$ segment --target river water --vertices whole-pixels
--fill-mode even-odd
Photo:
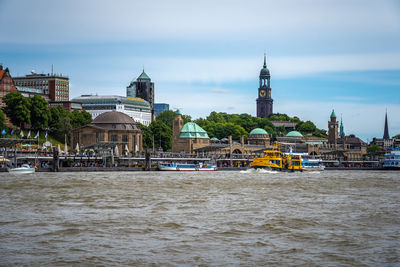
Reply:
[[[400,264],[400,172],[362,171],[329,171],[313,173],[285,173],[242,171],[238,172],[179,173],[163,172],[40,173],[16,176],[6,173],[0,173],[0,265],[107,265],[161,265],[165,266],[184,265],[210,265],[214,266],[253,265],[285,266],[289,265],[328,266],[395,266]]]

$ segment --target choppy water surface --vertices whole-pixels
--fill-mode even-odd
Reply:
[[[200,173],[135,172],[90,173],[42,173],[14,176],[7,173],[0,174],[0,265],[69,265],[73,264],[128,265],[240,265],[353,265],[392,266],[400,263],[400,172],[336,171],[326,171],[319,173],[224,172]]]

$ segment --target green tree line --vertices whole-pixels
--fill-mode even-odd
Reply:
[[[22,129],[26,126],[35,131],[47,131],[52,137],[63,143],[65,135],[69,136],[71,130],[89,123],[93,120],[89,112],[83,111],[80,112],[76,110],[72,112],[66,111],[59,105],[55,107],[48,108],[48,102],[43,97],[36,95],[30,98],[24,96],[18,92],[11,92],[2,99],[5,105],[0,112],[0,127],[9,131],[18,129]],[[14,126],[15,127],[7,127],[5,124],[5,114]]]
[[[222,112],[217,113],[213,111],[205,118],[200,118],[193,121],[206,130],[210,138],[215,137],[219,139],[226,138],[231,135],[234,140],[239,140],[242,135],[247,139],[249,133],[255,128],[261,128],[267,131],[270,137],[283,136],[287,134],[286,128],[282,126],[277,128],[273,125],[272,121],[288,121],[296,123],[296,130],[302,133],[319,137],[327,137],[326,130],[318,129],[312,121],[303,121],[296,117],[291,117],[285,114],[272,114],[267,118],[258,118],[245,113],[241,114],[229,114]],[[172,146],[172,127],[175,116],[175,111],[168,110],[161,113],[157,116],[156,120],[152,122],[149,126],[139,125],[143,132],[143,146],[150,149],[162,147],[164,151],[169,151]],[[181,115],[185,123],[191,121],[191,117],[187,115]]]

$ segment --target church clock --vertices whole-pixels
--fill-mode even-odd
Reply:
[[[266,91],[264,90],[260,90],[260,94],[259,92],[260,97],[262,97],[266,96]]]

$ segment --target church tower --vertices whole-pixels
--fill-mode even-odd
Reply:
[[[338,128],[339,124],[337,120],[336,119],[336,115],[333,109],[332,112],[330,116],[330,121],[328,121],[328,142],[331,144],[335,144],[336,147],[338,136]]]
[[[257,105],[257,117],[261,117],[264,118],[268,117],[272,112],[273,114],[273,99],[271,98],[270,77],[270,72],[266,64],[266,55],[264,52],[264,63],[263,67],[260,72],[259,81],[258,97],[256,101]]]
[[[384,132],[383,139],[386,140],[390,139],[388,127],[387,110],[385,116],[385,121]]]
[[[181,147],[179,143],[180,133],[182,129],[183,125],[183,122],[182,115],[179,109],[178,109],[175,114],[175,117],[173,121],[173,126],[172,133],[173,131],[172,150],[174,152],[178,152],[182,151]]]

